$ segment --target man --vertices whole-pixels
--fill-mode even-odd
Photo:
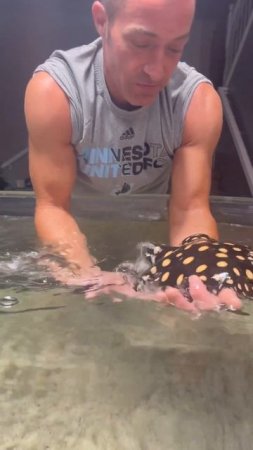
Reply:
[[[177,245],[188,235],[201,232],[217,238],[217,227],[209,208],[209,196],[213,153],[220,135],[222,124],[222,110],[219,98],[211,84],[207,79],[185,64],[179,62],[190,32],[196,0],[105,0],[94,2],[92,6],[93,19],[100,38],[89,45],[63,52],[57,50],[45,63],[38,67],[27,88],[25,102],[25,111],[30,143],[30,172],[36,196],[35,222],[38,235],[42,242],[51,245],[79,268],[79,274],[96,274],[99,270],[89,252],[87,241],[69,211],[70,200],[77,172],[88,189],[118,195],[149,192],[166,193],[170,179],[171,191],[169,211],[170,244]]]

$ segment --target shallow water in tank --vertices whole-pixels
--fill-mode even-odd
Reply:
[[[17,298],[18,302],[13,308],[0,307],[0,398],[2,410],[0,417],[1,449],[16,449],[137,450],[225,450],[249,449],[252,445],[253,398],[252,391],[253,361],[253,303],[245,300],[244,316],[227,312],[203,314],[198,320],[181,311],[153,303],[130,299],[114,304],[109,296],[101,296],[93,302],[85,301],[82,294],[55,284],[36,268],[36,239],[31,218],[1,217],[0,222],[0,298],[7,295]],[[92,251],[104,268],[110,270],[123,260],[136,258],[136,244],[144,239],[161,243],[166,241],[167,231],[165,222],[114,222],[79,220],[80,226],[87,233]],[[220,238],[252,245],[252,227],[220,225]]]

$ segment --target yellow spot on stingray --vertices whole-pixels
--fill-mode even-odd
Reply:
[[[190,264],[194,259],[194,257],[192,256],[190,257],[189,257],[183,260],[183,264],[186,265]]]
[[[153,275],[157,273],[157,268],[158,267],[154,266],[150,269],[151,274],[153,274]]]
[[[162,267],[167,267],[169,264],[170,266],[171,260],[167,258],[168,259],[164,259],[162,262]]]
[[[242,290],[242,287],[240,283],[238,283],[237,286],[238,289],[241,290]]]
[[[229,251],[225,248],[218,248],[218,252],[226,253]]]
[[[225,261],[218,261],[216,265],[218,266],[216,267],[227,267],[228,265],[229,264]]]
[[[163,282],[166,282],[168,279],[170,274],[171,273],[167,272],[163,274],[161,278],[162,283]]]
[[[168,257],[170,255],[174,252],[171,250],[172,251],[168,251],[164,256],[164,258]]]
[[[177,279],[176,284],[179,286],[182,282],[184,278],[184,275],[182,274],[180,274]]]
[[[238,276],[240,276],[240,270],[239,272],[238,268],[234,267],[233,270],[234,273]]]
[[[204,264],[199,266],[198,266],[196,270],[196,273],[200,273],[206,270],[208,266]]]
[[[207,281],[207,277],[205,275],[201,275],[199,278],[203,281]]]
[[[233,246],[234,244],[230,242],[224,242],[225,245]]]
[[[236,251],[242,251],[242,249],[238,247],[233,247],[233,250]]]
[[[209,249],[209,246],[205,245],[202,245],[202,246],[198,248],[198,251],[203,252],[201,251],[205,251]]]
[[[249,288],[247,284],[245,282],[244,287],[247,292],[249,292]]]
[[[179,257],[183,255],[183,253],[181,252],[174,255],[177,257]]]
[[[227,254],[223,253],[216,253],[215,257],[216,256],[218,258],[226,258],[229,256]]]
[[[246,275],[249,280],[253,280],[253,272],[249,269],[246,270]]]
[[[241,255],[236,255],[235,257],[239,260],[245,261],[243,260],[247,259],[243,256]]]
[[[188,245],[184,247],[184,250],[187,250],[191,248],[192,246],[192,244],[188,244]]]
[[[230,278],[228,279],[226,279],[226,284],[232,285],[233,283],[234,285],[234,281]]]

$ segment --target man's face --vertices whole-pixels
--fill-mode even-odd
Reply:
[[[188,38],[194,13],[194,0],[125,0],[112,23],[107,21],[102,34],[104,54],[104,66],[106,83],[113,100],[118,106],[125,108],[132,106],[144,106],[152,104],[158,94],[168,82],[179,61]]]

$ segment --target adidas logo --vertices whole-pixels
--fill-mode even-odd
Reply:
[[[130,139],[134,137],[135,135],[135,133],[132,127],[131,127],[128,129],[121,135],[120,140]]]

